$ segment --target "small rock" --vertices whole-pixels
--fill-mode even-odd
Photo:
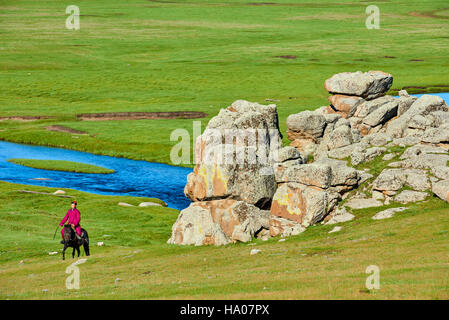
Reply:
[[[426,192],[421,192],[408,190],[404,190],[394,198],[394,202],[395,201],[405,204],[407,203],[421,201],[425,199],[428,195]]]
[[[66,194],[66,192],[62,190],[58,190],[53,193],[55,195],[62,194]]]
[[[283,238],[281,239],[279,239],[278,242],[283,242],[287,239]]]
[[[97,242],[97,246],[104,246],[104,242]]]
[[[382,159],[384,161],[388,161],[394,158],[395,156],[395,154],[391,153],[387,153],[389,154],[385,154]]]
[[[47,254],[51,255],[55,255],[59,253],[57,252],[50,252]]]
[[[336,226],[330,231],[328,232],[331,233],[332,233],[340,231],[342,228],[341,226]]]
[[[115,281],[116,284],[120,281],[122,280],[120,278],[116,278]]]
[[[381,211],[372,217],[372,219],[377,220],[391,218],[397,212],[403,211],[407,209],[408,208],[403,207],[400,207],[396,208],[392,208]]]
[[[254,255],[259,253],[260,252],[262,251],[258,249],[252,249],[250,253],[250,255]]]
[[[42,289],[42,292],[46,293],[47,292],[50,290],[46,289]]]
[[[345,204],[345,205],[353,209],[359,209],[373,207],[381,206],[384,204],[383,203],[375,199],[371,198],[364,198],[358,199],[354,198],[350,200]]]
[[[347,211],[344,207],[340,208],[337,208],[335,212],[331,218],[326,224],[333,224],[345,222],[353,220],[355,216],[348,212]]]
[[[119,202],[118,205],[121,206],[128,207],[132,207],[134,206],[128,203],[123,202]]]
[[[139,204],[139,207],[157,206],[162,206],[161,204],[153,202],[143,202]]]
[[[24,260],[22,260],[17,264],[22,265],[24,262]]]

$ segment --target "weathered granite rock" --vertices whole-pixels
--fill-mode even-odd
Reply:
[[[245,201],[263,208],[268,206],[275,191],[276,186],[273,168],[274,157],[281,145],[281,136],[279,131],[277,113],[275,104],[266,106],[242,100],[238,100],[226,109],[222,109],[216,117],[212,118],[203,134],[197,138],[195,147],[196,165],[193,172],[188,177],[184,192],[191,201],[204,201],[229,198]]]
[[[290,182],[281,184],[276,191],[272,201],[271,211],[271,215],[280,217],[300,223],[303,227],[307,227],[310,225],[322,220],[327,213],[327,209],[330,204],[328,193],[322,189],[317,187],[309,187],[299,183]]]
[[[425,131],[421,138],[421,141],[427,143],[439,144],[440,143],[449,143],[449,129],[447,128],[430,128]]]
[[[390,102],[388,103],[383,105],[372,112],[365,118],[364,117],[363,123],[368,125],[372,127],[375,127],[386,122],[397,115],[398,103],[396,102]]]
[[[432,112],[437,111],[442,111],[447,112],[449,109],[447,105],[441,97],[430,95],[423,95],[412,104],[408,110],[404,112],[401,116],[396,119],[392,120],[388,125],[386,132],[391,136],[397,138],[403,137],[405,130],[406,130],[411,119],[417,115],[421,115],[425,116]]]
[[[139,205],[139,207],[143,207],[156,206],[162,206],[162,204],[153,202],[141,202]]]
[[[323,136],[324,129],[326,125],[325,117],[321,114],[315,112],[309,111],[305,111],[295,114],[289,115],[287,119],[287,126],[288,128],[287,133],[288,139],[292,141],[298,139],[309,139],[315,141]]]
[[[337,95],[333,95],[328,98],[331,105],[332,106],[338,111],[339,111],[343,113],[345,117],[351,114],[356,107],[361,103],[365,101],[363,98],[355,96],[351,96],[336,94]]]
[[[360,179],[358,171],[351,167],[347,166],[345,161],[338,160],[326,158],[322,158],[313,163],[320,166],[330,166],[331,172],[330,187],[332,187],[339,192],[343,191],[347,191],[353,189],[358,183]]]
[[[424,191],[430,189],[430,184],[425,170],[413,169],[401,169],[384,169],[378,177],[374,180],[373,185],[373,190],[384,191],[396,191],[400,189],[405,185],[407,185],[415,190],[420,191]]]
[[[274,237],[279,235],[285,237],[290,236],[297,235],[301,233],[307,229],[304,227],[299,223],[298,222],[279,217],[275,216],[271,216],[270,219],[270,234],[273,238]]]
[[[375,199],[371,198],[353,198],[344,204],[352,209],[360,209],[374,207],[381,206],[384,204],[383,203]]]
[[[345,207],[338,207],[334,212],[330,214],[330,219],[325,223],[326,225],[330,224],[334,224],[341,223],[353,220],[355,217],[355,216],[348,212]]]
[[[428,193],[424,192],[415,191],[409,190],[405,190],[395,196],[394,201],[399,202],[405,204],[407,203],[421,201],[425,199],[428,195]]]
[[[444,180],[434,183],[432,186],[432,190],[434,194],[435,194],[441,199],[447,202],[449,202],[449,179],[445,180]]]
[[[376,157],[380,155],[386,151],[386,148],[382,147],[374,147],[366,149],[360,148],[362,147],[356,147],[351,154],[351,164],[355,166],[362,163],[371,161]]]
[[[393,82],[393,78],[390,74],[379,71],[371,71],[363,73],[359,71],[357,72],[345,72],[337,74],[326,80],[324,86],[327,91],[331,93],[363,97],[367,99],[372,99],[384,95],[390,88]]]
[[[358,105],[357,108],[354,113],[354,117],[360,118],[362,122],[364,120],[363,119],[376,110],[387,104],[392,103],[393,103],[397,100],[393,97],[388,95],[387,96],[383,96],[372,100],[366,101]]]
[[[277,182],[280,183],[293,182],[300,183],[307,186],[313,186],[318,187],[324,189],[329,188],[331,184],[332,174],[332,168],[328,165],[323,165],[315,163],[307,164],[297,165],[286,168],[282,175]]]
[[[341,125],[333,130],[329,135],[328,139],[327,140],[327,146],[329,150],[330,150],[350,145],[353,143],[353,137],[352,132],[350,127],[346,125]]]
[[[168,242],[172,244],[193,245],[205,245],[209,244],[220,245],[238,241],[245,242],[250,241],[254,236],[258,232],[262,229],[269,229],[269,211],[261,210],[254,206],[241,201],[231,200],[212,200],[214,201],[198,202],[192,203],[189,207],[181,211],[176,222],[172,227],[172,235]]]
[[[375,214],[372,218],[372,219],[377,220],[385,219],[393,217],[395,213],[403,211],[407,209],[408,208],[403,207],[400,207],[396,208],[392,208],[381,211]]]

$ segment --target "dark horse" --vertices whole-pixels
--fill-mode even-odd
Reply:
[[[68,247],[73,247],[72,256],[73,259],[75,255],[75,250],[77,250],[78,256],[79,258],[80,254],[80,246],[83,245],[86,256],[90,256],[89,245],[89,240],[87,231],[81,228],[81,238],[77,237],[76,231],[72,229],[70,225],[66,224],[64,227],[64,247],[62,252],[63,256],[63,260],[65,260],[65,252]]]

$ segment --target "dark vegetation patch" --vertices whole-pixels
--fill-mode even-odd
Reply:
[[[45,127],[47,129],[45,130],[52,131],[61,132],[77,134],[87,134],[87,132],[79,130],[74,129],[60,125],[53,125]]]
[[[449,85],[437,84],[438,85],[418,86],[405,86],[401,88],[403,89],[394,88],[396,89],[390,89],[388,93],[391,94],[397,95],[400,90],[406,90],[410,94],[417,94],[434,93],[438,93],[445,92],[449,91]]]
[[[189,111],[181,111],[179,112],[120,112],[98,113],[94,113],[78,114],[77,118],[81,120],[99,121],[112,120],[128,120],[151,119],[187,119],[204,118],[208,116],[205,112]]]
[[[6,117],[0,117],[0,121],[7,120],[26,121],[33,121],[52,118],[53,117],[45,116],[8,116]]]
[[[409,12],[409,15],[416,17],[437,18],[438,19],[449,19],[449,16],[438,15],[437,13],[441,11],[444,11],[449,10],[449,8],[443,8],[441,9],[435,10],[427,12],[418,12],[412,11],[414,12]]]
[[[275,58],[290,59],[295,59],[298,57],[294,55],[283,55],[281,56],[275,56]]]

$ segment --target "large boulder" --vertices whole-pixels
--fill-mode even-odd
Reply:
[[[304,111],[299,113],[290,115],[287,118],[287,125],[288,129],[287,133],[288,139],[292,141],[298,139],[308,139],[314,141],[318,140],[319,138],[323,136],[324,129],[326,125],[326,120],[324,116],[316,112],[308,111]]]
[[[167,242],[171,244],[192,245],[222,245],[237,241],[244,242],[250,241],[257,233],[263,229],[269,230],[269,211],[261,210],[254,206],[241,201],[231,200],[213,200],[215,201],[197,202],[193,203],[187,208],[181,211],[176,222],[172,227],[172,236]]]
[[[444,180],[437,182],[433,184],[432,189],[433,193],[435,194],[441,199],[447,202],[449,202],[449,179],[445,180]]]
[[[412,118],[413,118],[417,115],[425,116],[433,112],[437,111],[441,111],[448,112],[449,108],[442,98],[437,96],[429,95],[423,95],[412,104],[401,116],[396,119],[392,120],[388,125],[386,132],[391,136],[397,138],[403,137],[406,130],[411,122]]]
[[[282,183],[275,193],[270,211],[272,216],[280,217],[300,223],[304,228],[323,219],[327,213],[327,209],[329,205],[329,201],[327,192],[320,188],[306,186],[301,183]]]
[[[276,162],[275,157],[281,145],[281,135],[279,131],[276,105],[263,105],[242,100],[238,100],[226,109],[222,109],[217,116],[211,119],[205,131],[196,140],[195,152],[196,164],[193,173],[189,174],[184,192],[191,201],[204,201],[229,198],[246,202],[263,208],[268,206],[275,191],[276,185],[272,165]]]
[[[392,75],[381,71],[371,71],[363,73],[360,71],[355,72],[345,72],[337,74],[326,80],[324,86],[327,91],[334,94],[339,94],[362,97],[366,99],[372,99],[384,95],[390,88],[393,82],[393,78]]]
[[[345,118],[353,112],[361,103],[366,102],[363,98],[355,96],[350,96],[338,94],[330,96],[329,97],[328,99],[331,105],[337,112],[341,112],[343,117],[345,117]]]

